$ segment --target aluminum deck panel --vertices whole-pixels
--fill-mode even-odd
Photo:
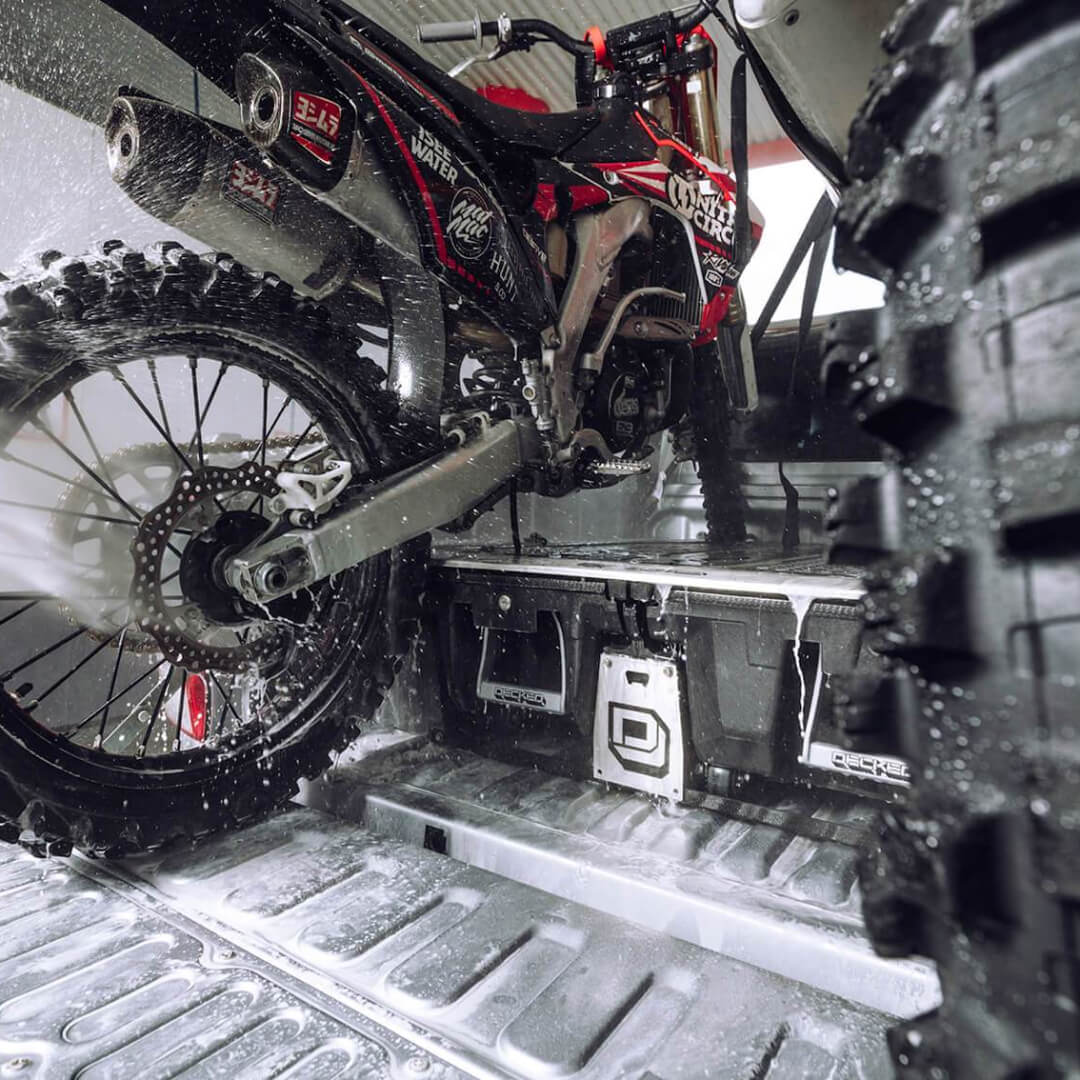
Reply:
[[[355,761],[363,752],[363,738],[326,777],[305,787],[302,800],[385,835],[422,845],[429,827],[442,831],[449,855],[563,897],[900,1017],[914,1016],[940,1004],[940,989],[935,971],[927,962],[877,958],[866,938],[856,880],[856,849],[840,843],[810,839],[772,824],[741,821],[707,809],[660,806],[646,796],[591,781],[559,777],[461,751],[421,745]],[[821,821],[864,827],[876,812],[871,804],[830,804],[812,796],[801,806],[795,793],[775,810],[801,813]]]
[[[433,557],[434,566],[446,572],[488,573],[599,581],[616,581],[654,585],[663,593],[672,589],[686,589],[697,592],[797,598],[855,604],[866,594],[858,572],[825,564],[823,553],[815,550],[794,556],[748,548],[735,552],[719,552],[697,542],[638,542],[625,544],[551,546],[517,556],[504,549],[440,548]]]
[[[468,1076],[389,1028],[292,979],[229,942],[79,860],[40,860],[7,845],[0,847],[0,1076],[14,1080],[155,1080],[167,1077],[303,1080],[387,1080],[410,1076],[422,1080],[454,1080]]]
[[[406,843],[381,839],[360,827],[299,807],[233,836],[212,839],[196,848],[129,860],[117,870],[174,910],[338,1001],[366,1002],[436,1033],[456,1066],[471,1062],[476,1075],[669,1080],[746,1080],[767,1075],[770,1080],[870,1080],[891,1075],[884,1041],[885,1015],[735,960]]]

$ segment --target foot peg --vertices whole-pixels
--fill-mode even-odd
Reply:
[[[590,476],[601,479],[621,478],[646,473],[651,470],[651,463],[644,461],[632,461],[613,459],[612,460],[589,465],[587,472]]]

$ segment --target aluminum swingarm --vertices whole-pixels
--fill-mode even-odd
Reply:
[[[541,458],[540,441],[532,420],[508,419],[484,428],[478,437],[459,447],[406,470],[349,500],[343,500],[313,527],[289,529],[236,554],[224,566],[225,581],[248,601],[261,606],[344,570],[458,518],[503,487],[530,462]]]

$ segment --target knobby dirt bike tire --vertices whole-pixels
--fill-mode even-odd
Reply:
[[[847,683],[840,718],[856,745],[909,758],[914,778],[906,804],[883,815],[879,844],[862,866],[861,883],[867,926],[879,953],[931,957],[940,971],[944,1001],[936,1011],[893,1028],[889,1039],[899,1076],[958,1080],[1041,1080],[1077,1075],[1080,1068],[1080,689],[1080,81],[1080,9],[1070,0],[908,0],[883,37],[888,55],[854,124],[847,167],[854,181],[838,212],[837,262],[885,280],[888,300],[868,338],[865,315],[834,322],[825,359],[825,380],[867,430],[887,443],[890,466],[884,477],[855,484],[834,506],[830,523],[836,557],[867,565],[866,634],[883,659],[883,678]]]
[[[256,819],[296,794],[299,778],[316,776],[372,717],[390,685],[416,629],[427,544],[426,537],[370,560],[371,606],[357,613],[357,628],[332,679],[286,723],[197,767],[157,769],[149,757],[137,771],[113,755],[76,754],[57,743],[0,688],[0,835],[40,854],[67,854],[73,845],[91,854],[113,856],[156,848],[177,837],[195,838]],[[338,401],[349,434],[387,473],[407,459],[412,440],[395,396],[381,387],[385,377],[374,362],[357,356],[357,341],[332,323],[323,307],[300,297],[274,276],[250,272],[225,255],[196,255],[175,244],[158,245],[142,254],[114,241],[102,245],[94,254],[72,260],[49,251],[38,267],[0,285],[6,308],[0,308],[0,433],[42,384],[70,365],[104,366],[163,334],[182,343],[188,333],[238,349],[271,347],[296,367],[296,376]]]

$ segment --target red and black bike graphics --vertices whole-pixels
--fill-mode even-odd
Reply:
[[[546,294],[542,265],[525,245],[522,226],[511,221],[490,176],[485,176],[480,163],[467,154],[457,137],[451,146],[445,129],[436,132],[385,96],[357,70],[353,73],[365,97],[373,106],[378,119],[367,126],[367,133],[375,141],[388,168],[395,169],[399,190],[416,217],[426,264],[449,286],[474,302],[508,333],[536,332],[554,321],[554,309]]]
[[[702,302],[695,345],[714,339],[737,287],[741,271],[736,262],[735,220],[736,188],[734,177],[723,167],[693,153],[689,147],[657,126],[647,114],[637,111],[634,118],[658,151],[670,151],[671,165],[665,164],[658,156],[631,161],[621,160],[560,164],[571,176],[564,182],[573,208],[584,208],[629,197],[645,198],[655,207],[678,218],[688,233],[687,256],[696,258],[697,278]],[[763,230],[763,221],[751,203],[751,240],[756,247]]]
[[[285,150],[294,169],[304,157],[302,180],[326,191],[345,174],[355,138],[363,141],[364,152],[376,151],[378,169],[384,169],[415,222],[424,266],[516,340],[524,340],[557,323],[557,312],[543,245],[544,223],[558,217],[564,220],[625,198],[641,198],[682,221],[687,236],[686,257],[697,281],[701,309],[687,314],[699,324],[698,343],[714,338],[739,280],[735,260],[735,183],[728,170],[696,154],[641,110],[616,101],[602,115],[604,121],[557,159],[520,165],[519,175],[546,166],[531,178],[535,195],[531,209],[518,215],[503,188],[506,166],[493,167],[472,141],[476,133],[447,101],[354,27],[343,27],[331,40],[294,26],[289,55],[309,57],[310,84],[290,85],[289,147]],[[754,240],[761,234],[760,220],[752,221]],[[516,147],[506,146],[508,157],[521,157]],[[620,160],[612,152],[616,148],[630,152]]]
[[[423,264],[445,284],[471,302],[510,336],[521,339],[555,323],[556,312],[543,251],[523,222],[506,212],[510,201],[500,192],[498,178],[478,153],[450,106],[353,29],[339,36],[340,50],[332,51],[301,29],[294,29],[295,43],[282,51],[308,60],[286,88],[290,103],[288,139],[274,147],[274,155],[312,186],[327,192],[342,179],[354,153],[373,155],[372,168],[385,173],[414,218]]]

